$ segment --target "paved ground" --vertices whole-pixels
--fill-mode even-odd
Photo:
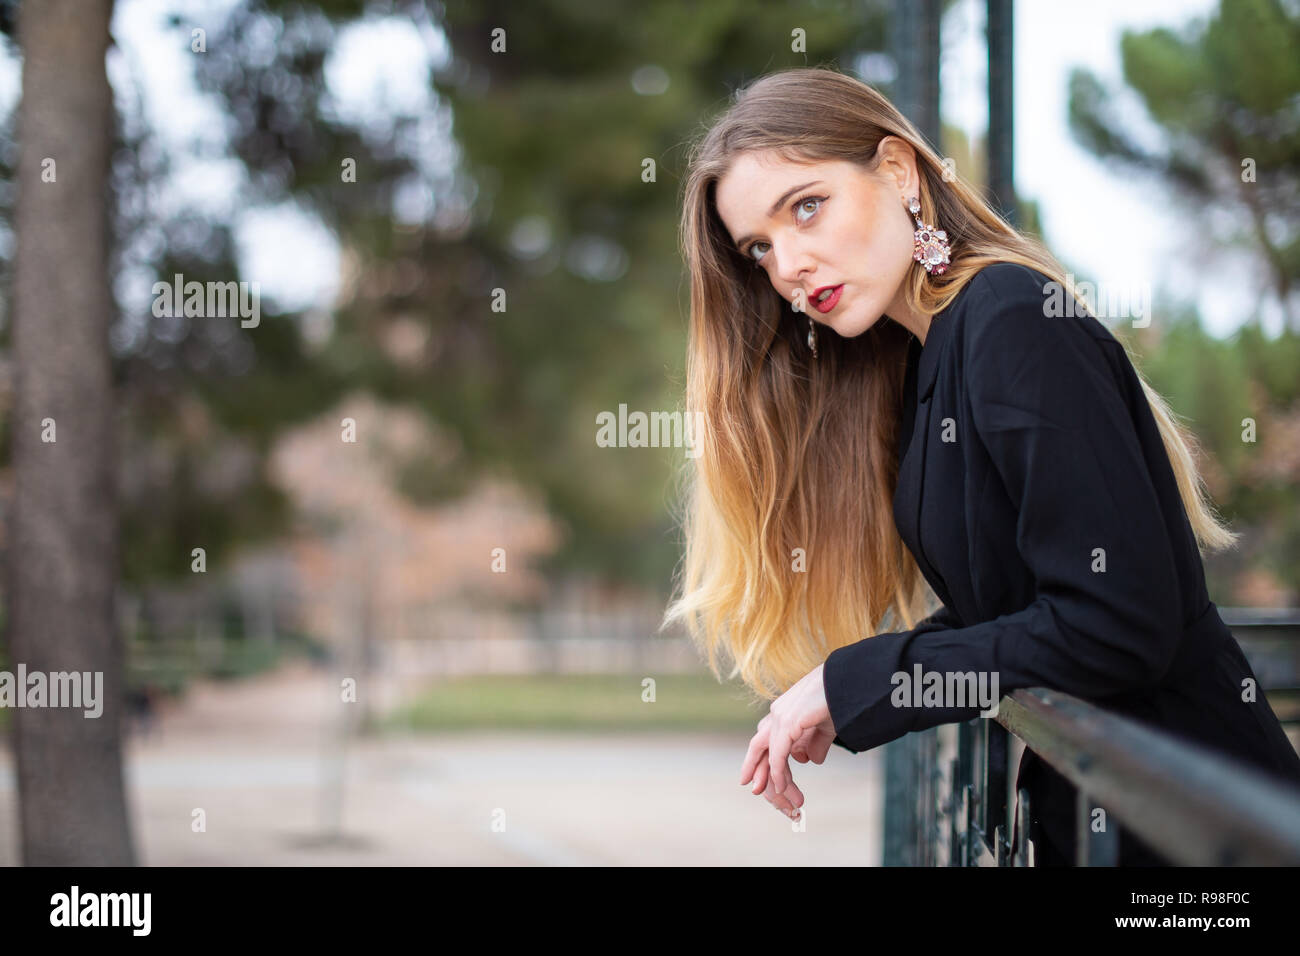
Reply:
[[[342,749],[331,717],[339,713],[337,686],[328,675],[297,666],[237,684],[202,684],[176,709],[165,714],[156,734],[127,742],[127,775],[134,836],[142,864],[158,865],[877,865],[880,853],[880,769],[877,751],[855,756],[835,747],[822,766],[791,764],[807,799],[805,831],[795,833],[787,819],[736,782],[747,739],[727,735],[623,734],[605,735],[491,732],[353,739]],[[0,865],[19,864],[13,757],[0,748]],[[206,832],[192,832],[191,819],[196,807],[206,816]]]

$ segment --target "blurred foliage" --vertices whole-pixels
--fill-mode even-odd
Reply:
[[[662,589],[679,552],[666,506],[681,449],[600,448],[595,444],[596,414],[603,410],[674,410],[681,402],[686,305],[676,231],[684,147],[700,117],[725,105],[723,93],[764,70],[831,60],[845,50],[882,48],[884,4],[722,2],[691,8],[688,23],[681,2],[582,4],[554,0],[536,3],[451,2],[440,13],[455,58],[430,78],[437,95],[450,109],[461,163],[452,181],[429,184],[436,207],[428,222],[408,228],[394,222],[390,210],[399,179],[412,174],[396,153],[336,130],[310,105],[335,24],[321,21],[347,8],[251,2],[236,10],[199,65],[199,83],[222,98],[232,118],[278,116],[275,131],[239,127],[231,141],[265,202],[289,195],[331,224],[362,274],[377,277],[342,305],[324,359],[349,380],[389,400],[412,403],[457,433],[463,457],[403,475],[404,491],[430,501],[461,494],[477,475],[503,471],[542,491],[544,504],[570,532],[546,570],[578,569]],[[389,324],[414,319],[431,330],[420,360],[400,365],[387,358],[381,346]],[[244,38],[267,35],[296,38],[249,58]],[[422,19],[423,4],[371,4],[370,11]],[[808,54],[786,53],[792,24],[808,31]],[[359,183],[340,182],[339,157],[358,155]],[[633,82],[652,84],[659,75],[668,81],[662,95],[639,95]],[[506,52],[492,53],[492,29],[506,28]],[[402,142],[404,117],[392,117],[390,142]],[[646,158],[656,163],[655,181],[641,181]],[[495,289],[505,292],[506,311],[492,311]],[[458,201],[471,207],[467,221],[455,221]]]
[[[221,680],[241,678],[268,671],[289,659],[303,659],[318,663],[330,660],[325,644],[307,635],[290,632],[268,640],[242,634],[213,637],[210,642],[190,641],[155,642],[137,637],[128,642],[126,681],[129,694],[138,694],[145,690],[168,695],[179,695],[195,680],[204,678]]]
[[[1193,430],[1210,464],[1206,475],[1218,477],[1211,485],[1215,505],[1234,530],[1244,532],[1238,549],[1210,557],[1206,563],[1210,589],[1217,603],[1255,603],[1259,598],[1239,595],[1238,575],[1252,568],[1266,570],[1278,586],[1289,592],[1288,604],[1300,600],[1300,331],[1286,329],[1270,339],[1256,323],[1248,323],[1226,341],[1206,333],[1196,312],[1188,310],[1168,318],[1158,346],[1141,350],[1135,358],[1149,380]],[[1254,421],[1254,440],[1248,440],[1247,419]]]
[[[1188,215],[1222,243],[1254,250],[1293,331],[1300,332],[1300,184],[1300,6],[1280,0],[1223,0],[1213,14],[1178,31],[1168,28],[1124,32],[1120,44],[1123,77],[1130,95],[1135,93],[1159,137],[1154,147],[1140,134],[1123,98],[1089,71],[1077,68],[1070,78],[1069,116],[1072,130],[1083,146],[1127,172],[1139,174],[1183,203]]]

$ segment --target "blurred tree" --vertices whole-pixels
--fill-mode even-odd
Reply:
[[[23,56],[14,277],[13,344],[16,374],[11,427],[14,492],[8,532],[7,640],[13,661],[48,677],[52,694],[56,671],[100,678],[85,693],[99,692],[102,713],[88,720],[83,708],[51,705],[15,709],[14,728],[23,862],[43,866],[134,864],[122,773],[121,744],[123,659],[113,606],[117,582],[118,524],[114,488],[114,411],[108,345],[111,304],[108,277],[108,185],[112,106],[105,65],[112,0],[48,0],[22,6],[18,26]]]
[[[123,581],[144,593],[147,631],[150,587],[169,578],[189,577],[192,547],[205,547],[209,569],[216,569],[238,544],[282,535],[288,516],[284,497],[268,480],[262,467],[270,443],[286,427],[309,418],[341,395],[346,377],[328,364],[315,361],[299,332],[300,316],[263,307],[258,327],[244,329],[236,319],[154,316],[149,305],[130,295],[131,287],[182,274],[186,281],[240,281],[233,237],[235,222],[188,211],[165,211],[159,198],[173,160],[146,118],[140,93],[145,81],[141,69],[118,47],[129,82],[108,112],[111,124],[109,229],[110,317],[109,339],[116,410],[114,438]],[[0,169],[7,187],[12,181],[17,139],[11,126],[0,130]],[[0,2],[0,31],[11,34],[16,3]],[[5,221],[12,221],[12,188],[0,191],[0,210]],[[1,465],[8,465],[13,420],[6,415]],[[4,286],[12,284],[9,260],[2,261]],[[6,325],[0,344],[8,345],[13,331]],[[187,29],[176,42],[190,48]]]
[[[441,4],[434,24],[428,4],[396,1],[368,5],[368,15],[409,17],[427,36],[446,31],[453,57],[430,77],[461,159],[443,183],[416,182],[433,201],[430,213],[413,225],[400,197],[419,172],[406,144],[417,141],[415,116],[374,117],[369,140],[333,122],[321,72],[341,19],[355,12],[352,4],[268,2],[240,4],[196,63],[200,84],[220,97],[233,123],[232,145],[256,185],[249,201],[271,202],[290,194],[334,228],[359,279],[337,311],[335,329],[319,360],[387,400],[410,402],[456,432],[463,450],[458,458],[410,470],[404,487],[425,501],[459,496],[478,475],[505,472],[542,491],[544,503],[572,532],[550,569],[577,569],[663,588],[679,552],[664,497],[683,449],[601,448],[595,442],[598,412],[675,410],[681,401],[685,301],[676,231],[683,146],[701,117],[726,106],[724,91],[767,70],[819,62],[882,46],[887,4],[718,2],[704,7],[672,2],[598,4],[463,2]],[[415,352],[396,362],[387,344],[413,324],[427,333]],[[357,157],[355,182],[340,176],[340,162]],[[806,34],[807,52],[792,50],[795,29]],[[492,50],[497,28],[504,30],[504,51]],[[648,160],[656,165],[654,179],[641,177]],[[501,289],[506,311],[493,310]]]
[[[1225,243],[1255,248],[1292,331],[1300,330],[1300,184],[1300,7],[1277,0],[1222,0],[1212,17],[1179,33],[1165,27],[1143,32],[1124,31],[1120,46],[1124,82],[1138,95],[1161,135],[1159,147],[1151,147],[1138,136],[1119,99],[1093,73],[1079,68],[1071,74],[1069,106],[1071,128],[1080,141],[1097,155],[1133,170],[1149,174],[1154,183],[1183,200],[1202,228]]]

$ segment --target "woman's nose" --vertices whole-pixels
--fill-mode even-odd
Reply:
[[[774,274],[783,282],[792,287],[792,297],[795,290],[803,285],[803,277],[810,272],[811,268],[810,256],[794,247],[788,247],[782,250],[774,246],[771,251],[772,255],[776,256]]]

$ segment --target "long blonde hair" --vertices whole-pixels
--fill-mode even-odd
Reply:
[[[713,204],[716,184],[740,153],[769,150],[791,161],[851,161],[874,171],[877,143],[890,134],[914,148],[920,179],[921,218],[945,230],[952,247],[952,265],[941,277],[912,267],[904,291],[909,306],[929,316],[943,310],[983,266],[996,262],[1018,262],[1054,279],[1081,303],[1070,276],[1041,243],[1018,233],[960,178],[954,178],[912,124],[879,92],[854,78],[826,68],[798,68],[767,75],[734,93],[731,106],[690,150],[679,237],[690,272],[690,317],[686,374],[686,412],[707,423],[682,474],[684,554],[660,631],[681,620],[720,681],[719,650],[755,695],[771,700],[822,662],[833,649],[885,630],[886,618],[907,629],[928,611],[929,588],[894,524],[892,506],[898,471],[898,444],[908,332],[894,321],[879,321],[861,335],[848,339],[820,326],[815,367],[806,344],[807,321],[796,321],[763,270],[754,268],[734,248]],[[1198,443],[1138,373],[1171,462],[1201,552],[1232,546],[1236,536],[1217,520],[1192,455]]]

